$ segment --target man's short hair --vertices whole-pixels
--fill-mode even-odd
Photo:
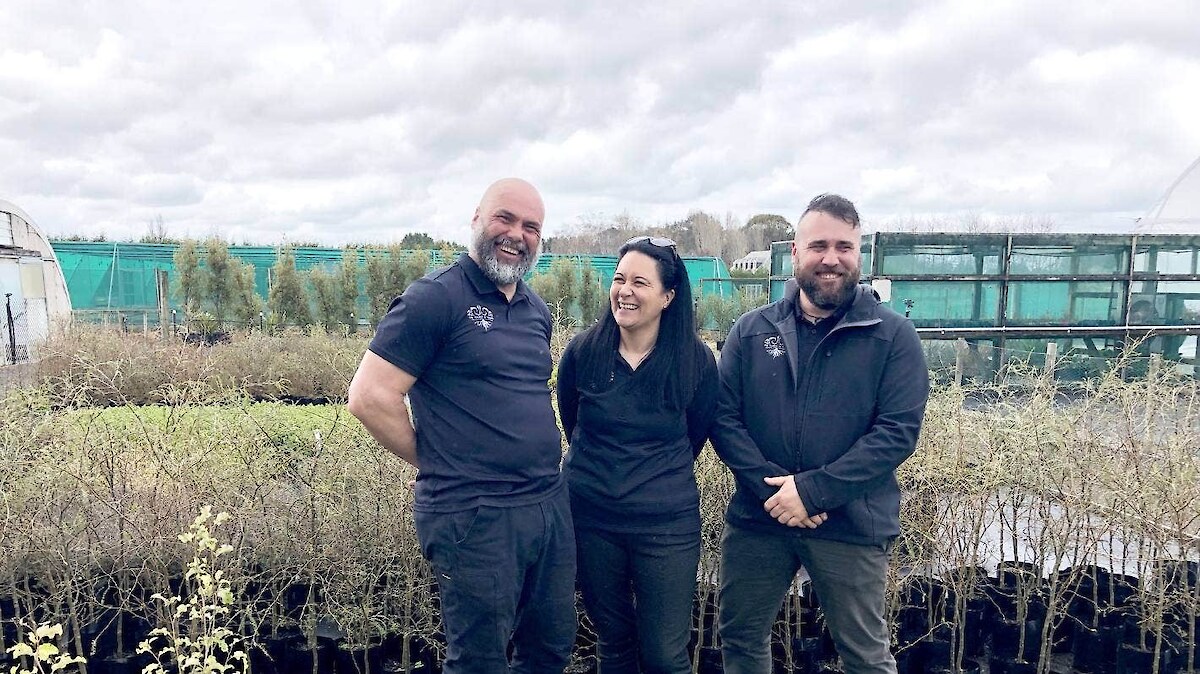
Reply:
[[[801,217],[801,219],[810,212],[814,211],[823,213],[839,219],[856,228],[860,228],[860,220],[859,215],[853,203],[849,200],[837,194],[824,193],[812,198]]]

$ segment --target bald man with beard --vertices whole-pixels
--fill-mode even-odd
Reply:
[[[575,544],[566,490],[560,473],[561,443],[547,383],[551,375],[551,316],[545,303],[521,280],[537,260],[545,209],[538,191],[525,180],[506,178],[489,186],[473,215],[471,252],[412,284],[383,317],[349,388],[349,409],[383,447],[418,469],[415,485],[414,518],[422,553],[430,562],[438,582],[447,648],[445,674],[513,672],[562,672],[569,659],[577,626],[574,602]]]

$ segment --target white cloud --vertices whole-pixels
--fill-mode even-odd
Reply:
[[[414,230],[464,241],[473,207],[488,182],[503,175],[522,174],[541,186],[548,206],[548,233],[582,219],[623,213],[647,222],[678,219],[697,207],[719,214],[782,213],[794,218],[808,198],[820,191],[841,191],[878,219],[924,213],[994,213],[1104,222],[1144,211],[1200,150],[1200,46],[1194,39],[1200,5],[1190,1],[1034,3],[888,2],[743,3],[526,0],[501,4],[446,2],[291,3],[252,1],[152,5],[124,0],[82,5],[61,0],[15,0],[0,7],[0,157],[0,197],[16,202],[51,232],[136,237],[160,213],[172,234],[223,234],[239,240],[387,241]]]

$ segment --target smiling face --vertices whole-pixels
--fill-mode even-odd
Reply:
[[[794,272],[801,291],[801,308],[810,315],[828,316],[851,297],[860,277],[860,230],[844,220],[821,211],[809,211],[798,224],[792,250]]]
[[[663,311],[675,296],[675,290],[664,288],[657,262],[654,258],[639,251],[629,250],[619,260],[610,289],[610,306],[615,322],[624,331],[638,331],[644,329],[652,329],[657,332]]]
[[[472,245],[470,254],[486,275],[502,289],[510,288],[530,269],[537,260],[545,209],[540,196],[532,185],[520,179],[504,179],[493,184],[483,196],[472,221]]]

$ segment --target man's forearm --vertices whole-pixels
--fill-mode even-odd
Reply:
[[[376,402],[366,410],[352,410],[373,438],[385,449],[410,464],[419,469],[417,456],[415,431],[412,425],[404,396],[399,396],[399,400],[389,403]]]
[[[369,425],[364,423],[368,431],[376,440],[382,446],[393,454],[419,469],[417,458],[415,433],[408,419],[396,420],[386,420],[381,424],[373,423]]]

